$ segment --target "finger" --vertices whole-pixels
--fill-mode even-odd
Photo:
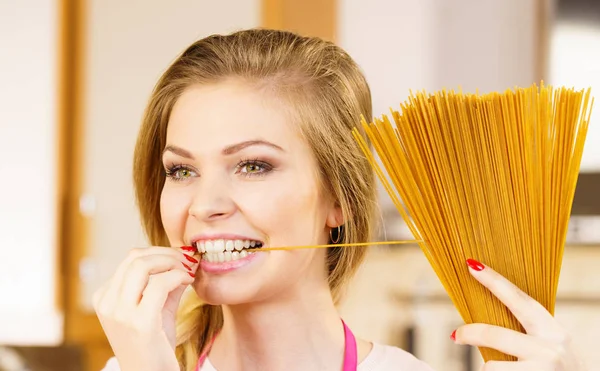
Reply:
[[[545,342],[541,339],[502,327],[476,323],[462,326],[453,333],[453,338],[455,343],[495,349],[503,353],[517,357],[520,359],[542,359],[549,354],[548,348]]]
[[[517,362],[503,361],[488,361],[482,366],[481,371],[533,371],[531,370],[540,371],[544,371],[545,369],[540,367],[540,365],[531,361],[521,361]],[[549,371],[552,369],[547,369]]]
[[[194,282],[194,278],[188,273],[177,270],[174,270],[156,275],[151,282],[149,282],[144,291],[138,308],[147,321],[151,323],[160,319],[161,312],[170,293],[184,286],[192,284]]]
[[[182,257],[183,252],[179,249],[175,248],[166,247],[150,246],[152,247],[138,248],[131,249],[127,256],[119,266],[116,271],[111,280],[119,283],[123,281],[123,277],[128,268],[132,261],[138,258],[151,255],[165,255],[174,257],[178,258]],[[191,255],[194,253],[192,252],[187,252],[186,250],[186,254]],[[187,260],[181,260],[185,262]]]
[[[106,293],[109,288],[109,283],[106,284],[99,288],[93,295],[92,301],[94,309],[100,321],[101,321],[104,316],[108,314],[108,312],[112,307],[112,303],[108,303],[105,299]]]
[[[543,331],[547,333],[560,330],[553,316],[538,302],[532,298],[504,277],[489,267],[473,260],[469,259],[467,263],[472,276],[491,291],[517,318],[528,334],[538,335]]]
[[[190,265],[186,265],[181,261],[185,258],[155,254],[139,257],[131,262],[123,278],[120,289],[119,302],[126,309],[132,309],[138,305],[142,297],[142,294],[148,283],[152,275],[158,274],[172,270],[179,270],[187,274],[193,269]]]
[[[105,301],[115,303],[118,301],[120,295],[122,283],[131,263],[136,259],[147,256],[157,255],[162,256],[169,256],[180,259],[182,263],[188,264],[191,263],[190,259],[185,257],[185,256],[181,250],[173,248],[152,246],[153,247],[139,248],[132,249],[118,267],[111,279],[107,290],[104,295],[105,297]],[[191,255],[194,253],[185,251],[187,256]],[[198,259],[191,258],[196,261]]]

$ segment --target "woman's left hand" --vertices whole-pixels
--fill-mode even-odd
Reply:
[[[457,329],[452,335],[453,340],[458,344],[463,344],[491,348],[518,358],[518,362],[487,361],[482,370],[491,371],[583,371],[584,367],[573,351],[569,334],[563,329],[552,315],[539,303],[526,294],[504,277],[487,266],[473,260],[468,260],[469,272],[482,284],[490,290],[515,316],[526,330],[526,334],[501,327],[478,323],[465,325]]]

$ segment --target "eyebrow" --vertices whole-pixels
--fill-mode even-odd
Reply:
[[[230,155],[240,151],[248,147],[252,146],[261,145],[270,147],[280,151],[285,152],[281,147],[273,143],[263,140],[250,140],[231,145],[223,149],[222,154],[225,155]]]
[[[222,152],[223,155],[230,155],[238,152],[248,147],[252,146],[261,145],[270,147],[280,151],[285,152],[283,148],[273,143],[263,140],[250,140],[228,146],[223,149]],[[171,152],[179,156],[189,159],[194,159],[194,156],[188,151],[182,148],[172,145],[167,145],[163,151],[163,155],[167,152]]]
[[[171,152],[179,156],[189,159],[194,159],[193,155],[188,151],[182,148],[172,145],[167,145],[163,151],[163,155],[167,152]]]

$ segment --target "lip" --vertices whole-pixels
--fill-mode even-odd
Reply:
[[[203,259],[201,260],[199,268],[203,271],[208,273],[217,274],[222,274],[234,271],[246,266],[252,263],[261,256],[264,255],[263,252],[257,252],[250,254],[244,258],[232,261],[218,262],[209,262]]]
[[[264,241],[260,239],[242,235],[237,234],[223,233],[216,233],[214,234],[201,234],[193,236],[190,241],[190,244],[196,244],[197,242],[222,239],[225,240],[247,240],[260,241],[264,245]]]

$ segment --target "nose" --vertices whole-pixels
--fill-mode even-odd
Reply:
[[[207,222],[227,218],[235,212],[235,204],[230,195],[230,187],[224,182],[211,181],[205,177],[200,180],[198,188],[195,193],[190,205],[189,211],[189,215],[201,221]]]

